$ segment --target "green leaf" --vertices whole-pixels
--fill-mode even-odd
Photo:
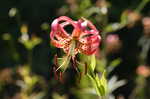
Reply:
[[[90,66],[93,72],[95,70],[96,64],[96,60],[95,55],[92,55],[91,57],[91,61]]]
[[[107,88],[108,90],[107,85],[107,81],[105,77],[105,71],[104,71],[101,78],[99,80],[99,77],[97,73],[95,79],[97,86],[99,92],[97,93],[100,93],[101,96],[105,96],[107,92]]]
[[[100,85],[98,88],[101,96],[105,96],[105,90],[104,86]]]
[[[105,95],[106,94],[108,89],[107,82],[105,75],[106,72],[104,71],[100,80],[100,85],[103,86],[104,90],[104,93],[101,94]]]
[[[91,75],[87,74],[87,75],[90,79],[92,82],[93,87],[95,88],[96,92],[98,95],[99,96],[101,96],[101,92],[100,94],[101,90],[100,92],[98,85],[97,80],[94,79]],[[98,81],[99,81],[99,80],[98,79]]]
[[[109,67],[110,66],[115,67],[121,63],[121,59],[119,58],[114,60],[110,63]]]
[[[121,24],[125,24],[123,25],[127,24],[128,19],[128,15],[127,12],[123,12],[121,15],[121,20],[120,18]]]
[[[78,68],[80,72],[85,72],[85,64],[78,61],[76,62],[77,64],[77,68]]]
[[[116,59],[111,62],[110,63],[107,68],[107,74],[108,74],[114,70],[114,68],[120,64],[122,60],[119,58],[117,59]]]
[[[102,60],[97,59],[96,61],[97,63],[96,70],[99,72],[103,72],[105,69],[107,62],[105,58],[100,59]]]
[[[105,77],[105,71],[104,71],[100,79],[97,73],[93,78],[91,75],[87,74],[88,78],[89,77],[92,82],[92,84],[95,89],[98,96],[105,96],[107,94],[108,90],[107,81]]]
[[[96,59],[95,55],[92,55],[88,56],[83,54],[79,54],[81,55],[79,56],[81,61],[84,63],[86,63],[88,67],[88,72],[92,73],[93,74],[92,72],[94,72],[96,65]]]

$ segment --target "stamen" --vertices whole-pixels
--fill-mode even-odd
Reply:
[[[75,58],[71,57],[72,65],[74,69],[76,69],[76,65]]]
[[[55,54],[54,59],[54,63],[57,68],[58,66],[58,62],[57,57],[58,59],[57,54]]]
[[[64,83],[62,72],[59,72],[59,79],[61,83]]]
[[[56,67],[55,66],[53,67],[54,77],[57,81],[58,79],[58,75],[56,71]]]

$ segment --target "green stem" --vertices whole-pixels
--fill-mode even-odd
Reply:
[[[141,12],[141,11],[150,0],[142,0],[142,1],[139,6],[134,10],[137,12]]]

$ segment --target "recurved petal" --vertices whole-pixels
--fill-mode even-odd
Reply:
[[[81,53],[88,55],[90,55],[95,54],[95,53],[97,49],[97,46],[96,48],[92,48],[92,46],[82,45],[79,49]]]
[[[78,20],[78,25],[81,29],[83,32],[84,33],[86,31],[91,31],[92,30],[97,31],[97,32],[92,32],[97,34],[98,31],[96,28],[93,24],[91,24],[93,23],[88,20],[84,18]],[[88,32],[88,33],[89,33],[90,32]]]
[[[99,46],[99,42],[97,42],[91,43],[90,41],[90,45],[89,43],[84,43],[86,44],[80,43],[78,47],[78,48],[80,52],[85,54],[90,55],[95,53]]]
[[[101,39],[102,38],[98,35],[92,35],[94,34],[90,35],[87,35],[82,38],[79,39],[79,43],[80,42],[84,44],[89,44],[96,43],[100,43]]]
[[[65,45],[68,39],[71,39],[71,37],[64,29],[65,26],[70,24],[74,24],[72,20],[70,18],[63,16],[61,17],[60,17],[56,19],[52,22],[51,28],[51,32],[50,35],[51,41],[53,45],[59,48],[63,48]],[[61,23],[59,22],[64,21]]]
[[[94,54],[99,46],[100,42],[101,39],[99,35],[93,35],[91,36],[90,36],[80,39],[79,43],[80,41],[79,48],[80,52],[88,55]]]
[[[63,48],[63,44],[60,42],[56,40],[51,40],[51,44],[58,48]]]
[[[70,24],[75,28],[79,27],[77,26],[77,22],[72,20],[71,18],[64,16],[60,16],[62,17],[57,18],[60,23],[61,25],[62,23],[62,27],[63,27]]]
[[[69,37],[69,34],[64,30],[62,25],[58,23],[60,22],[58,21],[60,20],[56,19],[52,22],[51,29],[52,32],[50,34],[50,38],[52,39],[54,37],[58,38],[56,39],[61,38],[65,38]]]

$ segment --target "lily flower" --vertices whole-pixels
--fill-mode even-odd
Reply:
[[[63,70],[64,72],[68,65],[70,60],[76,61],[75,57],[76,55],[76,54],[80,53],[84,54],[89,55],[95,54],[99,45],[101,38],[99,34],[99,32],[93,24],[88,20],[84,18],[82,18],[77,21],[75,21],[71,19],[70,18],[65,16],[61,16],[53,21],[51,25],[51,29],[50,36],[52,45],[53,45],[58,48],[62,48],[63,50],[67,55],[67,56],[63,58],[63,62],[59,64],[61,65],[56,67],[59,67],[55,70],[57,71],[58,69],[63,67]],[[72,32],[70,33],[68,33],[66,29],[64,28],[68,26],[72,26],[73,28]],[[57,65],[59,65],[58,62]],[[77,62],[73,62],[75,63]],[[77,64],[73,64],[75,65]],[[59,61],[59,58],[58,59]]]
[[[94,25],[89,21],[83,18],[78,20],[79,21],[74,21],[71,19],[65,16],[61,16],[53,21],[51,27],[51,32],[50,34],[51,42],[54,46],[58,48],[62,48],[63,49],[65,53],[72,55],[76,55],[78,53],[82,53],[88,55],[90,55],[95,53],[99,45],[101,38],[98,31]],[[74,29],[73,30],[71,34],[67,32],[64,28],[69,25],[72,25]]]

